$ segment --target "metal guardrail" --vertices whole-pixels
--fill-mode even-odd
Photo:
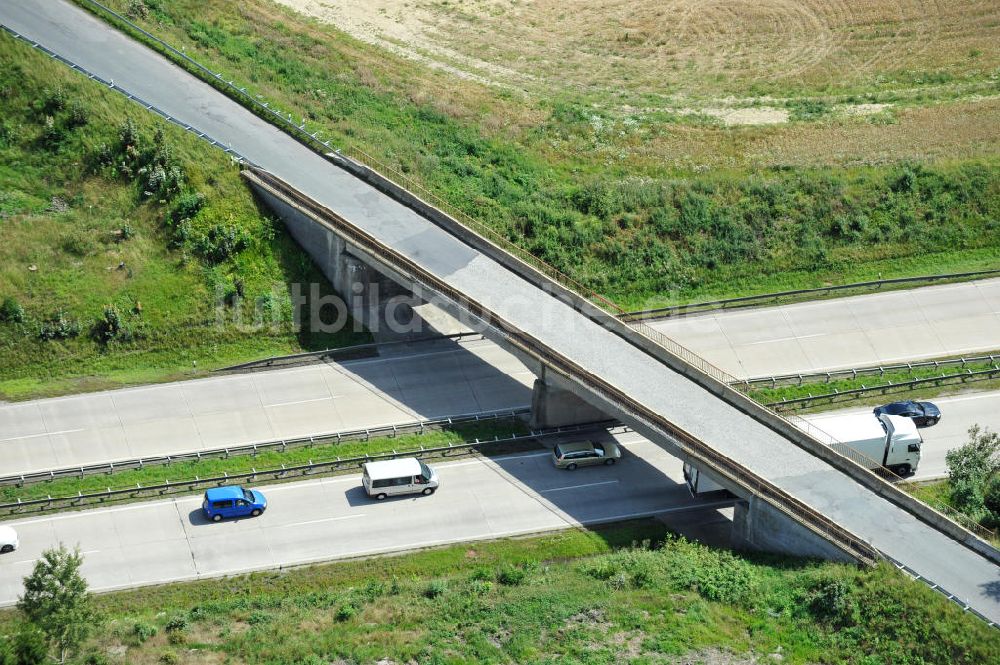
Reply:
[[[309,199],[272,174],[255,168],[244,173],[258,186],[324,225],[377,260],[385,262],[405,278],[461,308],[489,324],[507,343],[544,363],[546,367],[569,379],[582,382],[587,388],[620,408],[637,420],[666,433],[674,439],[695,464],[764,499],[775,508],[807,529],[834,543],[857,560],[872,563],[878,559],[878,552],[868,544],[803,502],[716,451],[662,416],[650,410],[622,391],[547,347],[397,251],[387,246],[330,210]]]
[[[841,291],[871,289],[878,290],[885,286],[906,284],[929,283],[996,275],[1000,275],[1000,268],[991,270],[885,279],[841,285],[794,290],[669,306],[625,313],[622,318],[626,321],[664,318],[733,307],[746,307],[773,304],[780,300],[803,296],[826,295]]]
[[[990,627],[996,628],[997,624],[977,610],[969,605],[967,600],[949,592],[944,588],[930,580],[924,577],[915,571],[891,557],[885,556],[886,560],[898,570],[913,580],[922,582],[933,590],[943,595],[950,601],[960,606],[963,611],[971,613],[983,621]]]
[[[851,533],[764,479],[758,477],[707,447],[692,436],[636,402],[567,359],[552,353],[540,353],[535,342],[507,324],[495,327],[503,332],[509,343],[546,362],[559,373],[582,380],[590,389],[615,403],[638,419],[672,434],[692,460],[767,500],[771,505],[808,529],[822,535],[862,561],[874,562],[880,554],[866,543],[858,541]],[[363,163],[376,164],[379,171],[392,173],[413,190],[419,191],[474,230],[504,249],[513,259],[522,261],[555,281],[582,295],[602,309],[619,315],[626,314],[613,303],[559,272],[449,204],[405,175],[379,162],[358,149],[355,153]],[[287,118],[234,85],[116,13],[93,0],[81,0],[113,16],[174,56],[189,63],[208,76],[208,80],[249,102],[255,111],[278,121],[294,137],[307,145],[322,145],[329,149],[329,143],[306,131],[304,122],[295,126],[289,113]],[[732,378],[700,357],[646,326],[639,325],[636,330],[728,387]],[[364,243],[374,255],[407,264],[413,275],[421,275],[415,282],[437,282],[415,265],[369,236]],[[476,313],[485,311],[481,306],[440,282],[431,289]],[[334,215],[342,232],[345,227],[358,230]],[[897,283],[901,280],[881,280],[882,283]],[[831,292],[837,287],[815,290]],[[982,271],[979,275],[992,274],[994,271]],[[495,317],[491,317],[495,325],[500,322]]]
[[[918,485],[898,475],[893,471],[885,467],[878,461],[844,444],[817,425],[800,417],[792,416],[786,420],[796,427],[823,443],[836,452],[886,481],[907,492],[914,496]],[[980,538],[989,541],[995,541],[997,534],[981,525],[976,521],[955,509],[942,505],[928,506],[931,510],[935,510],[973,533]]]
[[[108,475],[124,471],[191,461],[239,456],[255,456],[260,453],[278,450],[283,452],[289,449],[331,443],[338,444],[359,441],[368,441],[374,438],[392,438],[408,434],[423,434],[429,431],[438,431],[447,427],[515,419],[531,412],[528,408],[463,415],[369,428],[362,428],[238,446],[225,447],[172,455],[143,457],[92,465],[76,466],[0,477],[0,486],[20,486],[70,477],[77,478],[101,474]],[[546,435],[549,430],[540,430],[537,435]],[[593,423],[590,427],[597,427],[601,423]]]
[[[409,191],[416,192],[484,238],[496,245],[504,251],[558,283],[583,296],[601,309],[622,316],[628,314],[616,304],[531,254],[491,228],[460,210],[406,174],[378,160],[354,145],[344,153],[350,158],[382,174],[391,174],[395,182],[404,183]],[[127,18],[95,0],[77,0],[99,13],[103,13],[142,36],[171,58],[192,68],[207,81],[266,119],[272,120],[297,140],[325,156],[331,151],[340,154],[342,150],[319,138],[320,131],[309,133],[305,121],[298,125],[293,122],[290,114],[279,112],[268,103],[258,100],[244,88],[240,87],[134,23]],[[633,325],[636,330],[704,372],[722,381],[730,382],[736,379],[656,330],[641,324]]]
[[[895,390],[904,390],[930,384],[939,385],[943,382],[955,380],[961,383],[972,381],[990,380],[1000,375],[1000,366],[995,366],[990,369],[949,374],[944,374],[934,377],[930,377],[895,383],[891,382],[874,386],[862,386],[861,388],[838,391],[798,398],[786,399],[766,404],[767,407],[778,411],[804,405],[810,405],[820,401],[835,401],[839,398],[852,398],[878,392],[883,394]]]
[[[201,139],[231,155],[237,162],[245,164],[254,164],[229,145],[223,143],[187,124],[130,92],[115,85],[113,80],[104,79],[69,60],[57,54],[41,44],[30,39],[5,25],[0,25],[0,29],[14,37],[30,45],[43,53],[93,80],[119,92],[127,98],[168,121],[194,134]]]
[[[921,369],[932,368],[936,369],[949,367],[985,364],[1000,365],[1000,355],[982,355],[977,356],[892,364],[819,372],[762,376],[738,380],[740,383],[753,388],[761,384],[769,384],[770,389],[788,385],[800,385],[823,382],[828,383],[838,380],[849,380],[872,375],[883,376],[888,373],[911,372]]]
[[[153,485],[144,486],[138,483],[133,487],[113,489],[109,488],[102,492],[81,493],[74,495],[16,501],[0,504],[0,514],[13,515],[28,512],[49,512],[81,507],[90,504],[133,498],[147,498],[151,495],[163,495],[171,493],[192,491],[202,488],[245,481],[255,482],[262,479],[281,480],[293,476],[316,476],[360,468],[366,462],[407,457],[446,457],[456,454],[467,454],[492,446],[515,443],[588,431],[614,424],[606,422],[563,427],[525,434],[515,434],[507,437],[481,441],[477,439],[468,442],[428,448],[424,447],[378,454],[326,460],[297,465],[258,470],[254,469],[248,472],[176,481],[166,481]]]

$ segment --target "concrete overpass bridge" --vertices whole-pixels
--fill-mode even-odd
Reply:
[[[805,432],[727,386],[728,377],[681,348],[647,330],[631,327],[540,271],[392,185],[373,172],[342,158],[318,155],[212,88],[73,6],[56,0],[34,3],[6,3],[0,7],[0,23],[153,105],[178,121],[212,136],[259,166],[248,171],[247,178],[286,221],[293,233],[338,286],[351,281],[346,274],[372,271],[464,321],[536,365],[542,381],[535,386],[538,411],[592,408],[620,419],[674,455],[693,463],[744,500],[737,507],[735,530],[742,546],[867,563],[886,557],[955,595],[992,621],[1000,621],[1000,556],[994,548],[831,449],[819,432]],[[353,283],[384,285],[374,273],[358,281]]]

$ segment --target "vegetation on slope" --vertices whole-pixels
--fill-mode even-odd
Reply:
[[[592,531],[575,530],[539,537],[462,545],[399,556],[95,596],[91,604],[100,619],[78,662],[99,663],[259,663],[301,665],[328,663],[663,663],[712,657],[719,663],[761,662],[953,665],[994,662],[1000,657],[1000,634],[933,591],[885,566],[867,571],[844,565],[731,554],[669,536],[656,522],[640,522]],[[0,633],[14,633],[19,618],[9,610],[0,615]]]
[[[970,139],[974,149],[927,150],[901,162],[898,154],[882,155],[885,137],[876,134],[857,159],[842,160],[842,150],[832,147],[817,159],[789,161],[782,146],[763,147],[770,157],[753,163],[730,154],[733,149],[755,154],[776,130],[689,128],[685,120],[662,114],[633,121],[617,119],[575,97],[522,99],[486,88],[462,94],[471,84],[448,79],[459,92],[447,93],[438,75],[260,0],[236,7],[219,1],[163,3],[148,0],[143,3],[112,2],[149,29],[219,71],[325,133],[338,147],[370,153],[402,177],[410,178],[583,283],[627,307],[883,276],[996,266],[1000,236],[1000,174],[995,148],[995,124]],[[693,133],[707,148],[655,147],[662,137]],[[839,122],[845,134],[869,131],[865,120]],[[790,132],[785,139],[801,146],[816,146],[815,137]],[[976,117],[996,117],[988,105]]]
[[[368,340],[351,332],[325,335],[292,329],[291,283],[329,285],[278,223],[259,210],[231,160],[221,152],[3,33],[0,39],[0,354],[0,398],[17,398],[189,376],[209,368],[265,356]]]

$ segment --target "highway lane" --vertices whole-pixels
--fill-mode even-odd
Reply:
[[[734,376],[742,378],[859,367],[1000,350],[1000,278],[762,308],[720,311],[652,322],[652,326]]]
[[[419,264],[432,282],[443,283],[477,303],[498,320],[506,321],[539,352],[558,354],[564,367],[586,383],[588,376],[600,377],[618,393],[629,396],[629,408],[657,421],[664,416],[752,474],[768,480],[887,554],[966,599],[989,616],[1000,617],[1000,603],[992,591],[1000,578],[996,566],[887,501],[862,488],[855,481],[789,442],[785,436],[730,402],[717,400],[711,389],[663,363],[652,362],[646,351],[559,299],[553,298],[512,271],[502,257],[482,253],[413,211],[345,174],[204,84],[64,2],[51,2],[0,5],[4,22],[77,61],[226,143],[276,174],[289,179],[303,193],[331,209],[409,261]],[[655,435],[662,442],[668,440],[661,432]]]
[[[544,531],[655,514],[670,514],[700,508],[719,518],[716,509],[729,503],[690,497],[680,475],[680,463],[657,446],[631,435],[622,461],[615,466],[562,471],[553,468],[549,452],[534,452],[491,459],[474,459],[437,465],[442,485],[434,496],[404,496],[377,502],[365,497],[358,474],[263,487],[270,504],[262,517],[210,523],[200,513],[201,495],[6,522],[18,530],[22,548],[0,558],[0,605],[11,605],[22,590],[22,581],[44,549],[62,543],[79,546],[86,559],[82,571],[94,591],[98,591],[217,576],[327,560]]]
[[[300,368],[232,375],[20,403],[0,405],[0,475],[210,449],[456,415],[530,407],[533,375],[516,357],[487,341],[468,341],[411,355],[323,364]]]
[[[452,415],[530,406],[533,375],[519,359],[487,340],[456,343],[449,352],[436,345],[408,351],[407,355],[247,374],[232,375],[13,404],[0,405],[0,475],[213,448]],[[732,311],[657,322],[652,324],[732,373],[761,375],[813,371],[829,360],[838,368],[864,362],[897,362],[896,352],[872,355],[880,339],[883,335],[891,342],[911,334],[908,327],[884,328],[884,321],[911,321],[914,303],[932,303],[946,295],[953,301],[947,312],[968,326],[935,327],[933,311],[922,314],[924,327],[916,329],[925,345],[897,347],[926,355],[942,356],[962,352],[970,334],[979,338],[983,350],[1000,349],[1000,326],[974,327],[984,302],[1000,311],[1000,280],[975,282],[746,311]],[[829,325],[832,332],[838,329],[835,319],[846,310],[859,313],[848,318],[856,332],[845,334],[809,332]],[[794,330],[812,337],[786,339]],[[802,345],[806,344],[815,362],[809,363]],[[860,316],[862,312],[882,312],[877,316]],[[977,416],[970,405],[969,420]],[[727,358],[739,358],[736,367]]]
[[[925,480],[947,476],[945,457],[948,450],[963,445],[968,439],[968,429],[975,424],[993,431],[1000,431],[1000,390],[981,393],[962,394],[930,399],[941,407],[943,418],[937,425],[919,430],[924,440],[919,468],[911,479],[917,480]],[[804,418],[822,429],[824,419],[838,415],[858,413],[871,413],[871,407],[855,407],[808,416]]]

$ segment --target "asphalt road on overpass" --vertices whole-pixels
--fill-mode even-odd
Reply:
[[[732,502],[690,497],[675,459],[656,446],[633,437],[620,463],[611,467],[590,467],[571,472],[553,468],[550,452],[533,452],[489,459],[479,458],[437,465],[441,486],[435,495],[393,497],[381,502],[366,497],[357,474],[263,487],[269,505],[263,516],[212,523],[202,516],[200,495],[7,522],[18,530],[21,548],[0,558],[0,605],[11,605],[23,591],[22,581],[44,549],[57,545],[79,546],[84,555],[83,573],[95,592],[280,567],[530,533],[656,515],[675,518],[692,512],[699,522],[728,519],[718,511]]]
[[[578,377],[597,377],[633,403],[631,418],[638,423],[637,411],[652,419],[664,418],[756,477],[762,478],[912,570],[962,598],[991,619],[1000,620],[1000,568],[788,441],[783,435],[717,397],[706,388],[674,370],[634,344],[521,278],[495,258],[489,257],[418,214],[347,174],[212,88],[74,6],[58,0],[0,5],[0,22],[38,42],[224,143],[340,216],[441,283],[458,292],[515,329],[520,337],[533,340],[534,350],[565,359]]]
[[[737,378],[816,372],[1000,351],[1000,278],[768,307],[722,310],[654,321],[649,324]]]

